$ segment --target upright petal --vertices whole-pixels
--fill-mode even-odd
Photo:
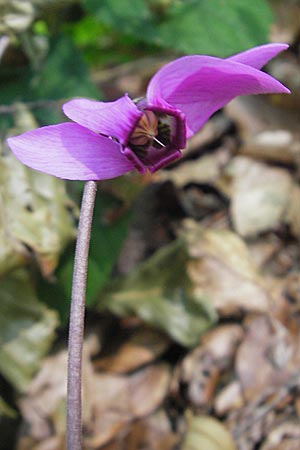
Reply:
[[[7,140],[9,146],[17,158],[24,164],[34,169],[60,178],[76,180],[98,180],[117,177],[133,169],[133,166],[124,155],[120,153],[121,148],[120,144],[111,139],[96,134],[79,125],[72,123],[65,123],[61,124],[48,126],[29,131],[19,136],[12,137]]]
[[[251,66],[257,69],[260,69],[279,53],[285,50],[289,47],[288,44],[280,43],[272,43],[270,44],[262,45],[245,51],[232,56],[228,58],[228,60],[237,62]]]
[[[198,131],[208,118],[216,111],[221,108],[236,96],[241,95],[275,93],[289,93],[290,91],[279,82],[269,75],[250,66],[233,61],[220,59],[215,57],[195,55],[180,58],[170,63],[157,72],[148,84],[147,97],[150,104],[161,106],[170,105],[179,109],[185,114],[187,126],[187,138]]]
[[[129,136],[142,115],[141,111],[137,107],[133,101],[126,94],[122,97],[114,102],[102,102],[85,99],[75,99],[68,102],[63,105],[63,110],[67,117],[81,125],[95,132],[118,139],[121,144],[125,145]]]

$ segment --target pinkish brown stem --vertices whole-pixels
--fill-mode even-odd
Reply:
[[[68,355],[68,377],[67,400],[67,417],[66,446],[67,450],[82,450],[82,401],[81,397],[82,393],[82,357],[84,326],[86,287],[89,247],[92,221],[97,185],[96,181],[88,181],[85,185],[82,200],[74,262],[69,330]]]

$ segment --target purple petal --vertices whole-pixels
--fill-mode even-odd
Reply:
[[[34,169],[60,178],[80,180],[98,180],[117,177],[133,169],[134,167],[121,152],[121,148],[120,144],[108,138],[96,134],[74,123],[65,123],[44,127],[29,131],[19,136],[9,138],[7,141],[9,146],[17,158],[24,164]]]
[[[187,137],[189,137],[201,128],[201,127],[214,112],[221,108],[236,96],[241,95],[275,93],[289,93],[290,91],[279,82],[269,75],[254,68],[234,61],[207,56],[195,55],[180,58],[160,69],[149,82],[147,93],[147,98],[150,104],[163,107],[169,105],[177,108],[185,114],[187,126]]]
[[[63,105],[63,110],[67,117],[81,125],[95,132],[118,139],[121,144],[125,145],[129,136],[142,115],[142,113],[131,99],[126,94],[122,97],[114,102],[101,102],[85,99],[75,99],[68,102]]]
[[[237,62],[251,66],[257,69],[262,68],[267,62],[273,58],[279,53],[287,49],[289,46],[288,44],[278,43],[268,44],[256,47],[235,55],[231,56],[228,60]]]

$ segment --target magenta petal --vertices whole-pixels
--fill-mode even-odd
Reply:
[[[290,91],[279,82],[267,74],[249,66],[233,61],[212,57],[195,55],[180,58],[165,66],[156,73],[148,85],[147,96],[149,103],[160,106],[170,105],[182,111],[186,115],[187,131],[187,138],[198,131],[208,118],[216,111],[221,108],[236,96],[241,95],[275,93],[289,93]]]
[[[279,53],[285,50],[289,47],[288,44],[278,43],[268,44],[256,47],[235,55],[231,56],[228,60],[237,62],[251,66],[257,69],[262,68],[267,62],[273,58]]]
[[[120,151],[121,147],[120,144],[108,138],[96,134],[74,123],[65,123],[44,127],[29,131],[21,135],[9,138],[7,141],[9,146],[17,158],[24,164],[31,168],[60,178],[76,180],[98,180],[117,177],[135,168]]]
[[[125,145],[129,136],[142,114],[132,100],[126,94],[122,97],[114,102],[102,102],[85,99],[75,99],[68,102],[63,105],[63,110],[67,117],[79,124],[95,132],[118,139],[121,144]]]

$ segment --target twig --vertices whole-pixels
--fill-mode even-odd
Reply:
[[[94,205],[97,188],[97,183],[93,181],[88,181],[85,186],[82,200],[74,262],[73,278],[71,300],[71,306],[69,330],[69,341],[68,350],[69,354],[68,363],[68,381],[67,404],[67,450],[82,450],[82,412],[81,414],[82,357],[85,301],[88,258],[91,229]]]

